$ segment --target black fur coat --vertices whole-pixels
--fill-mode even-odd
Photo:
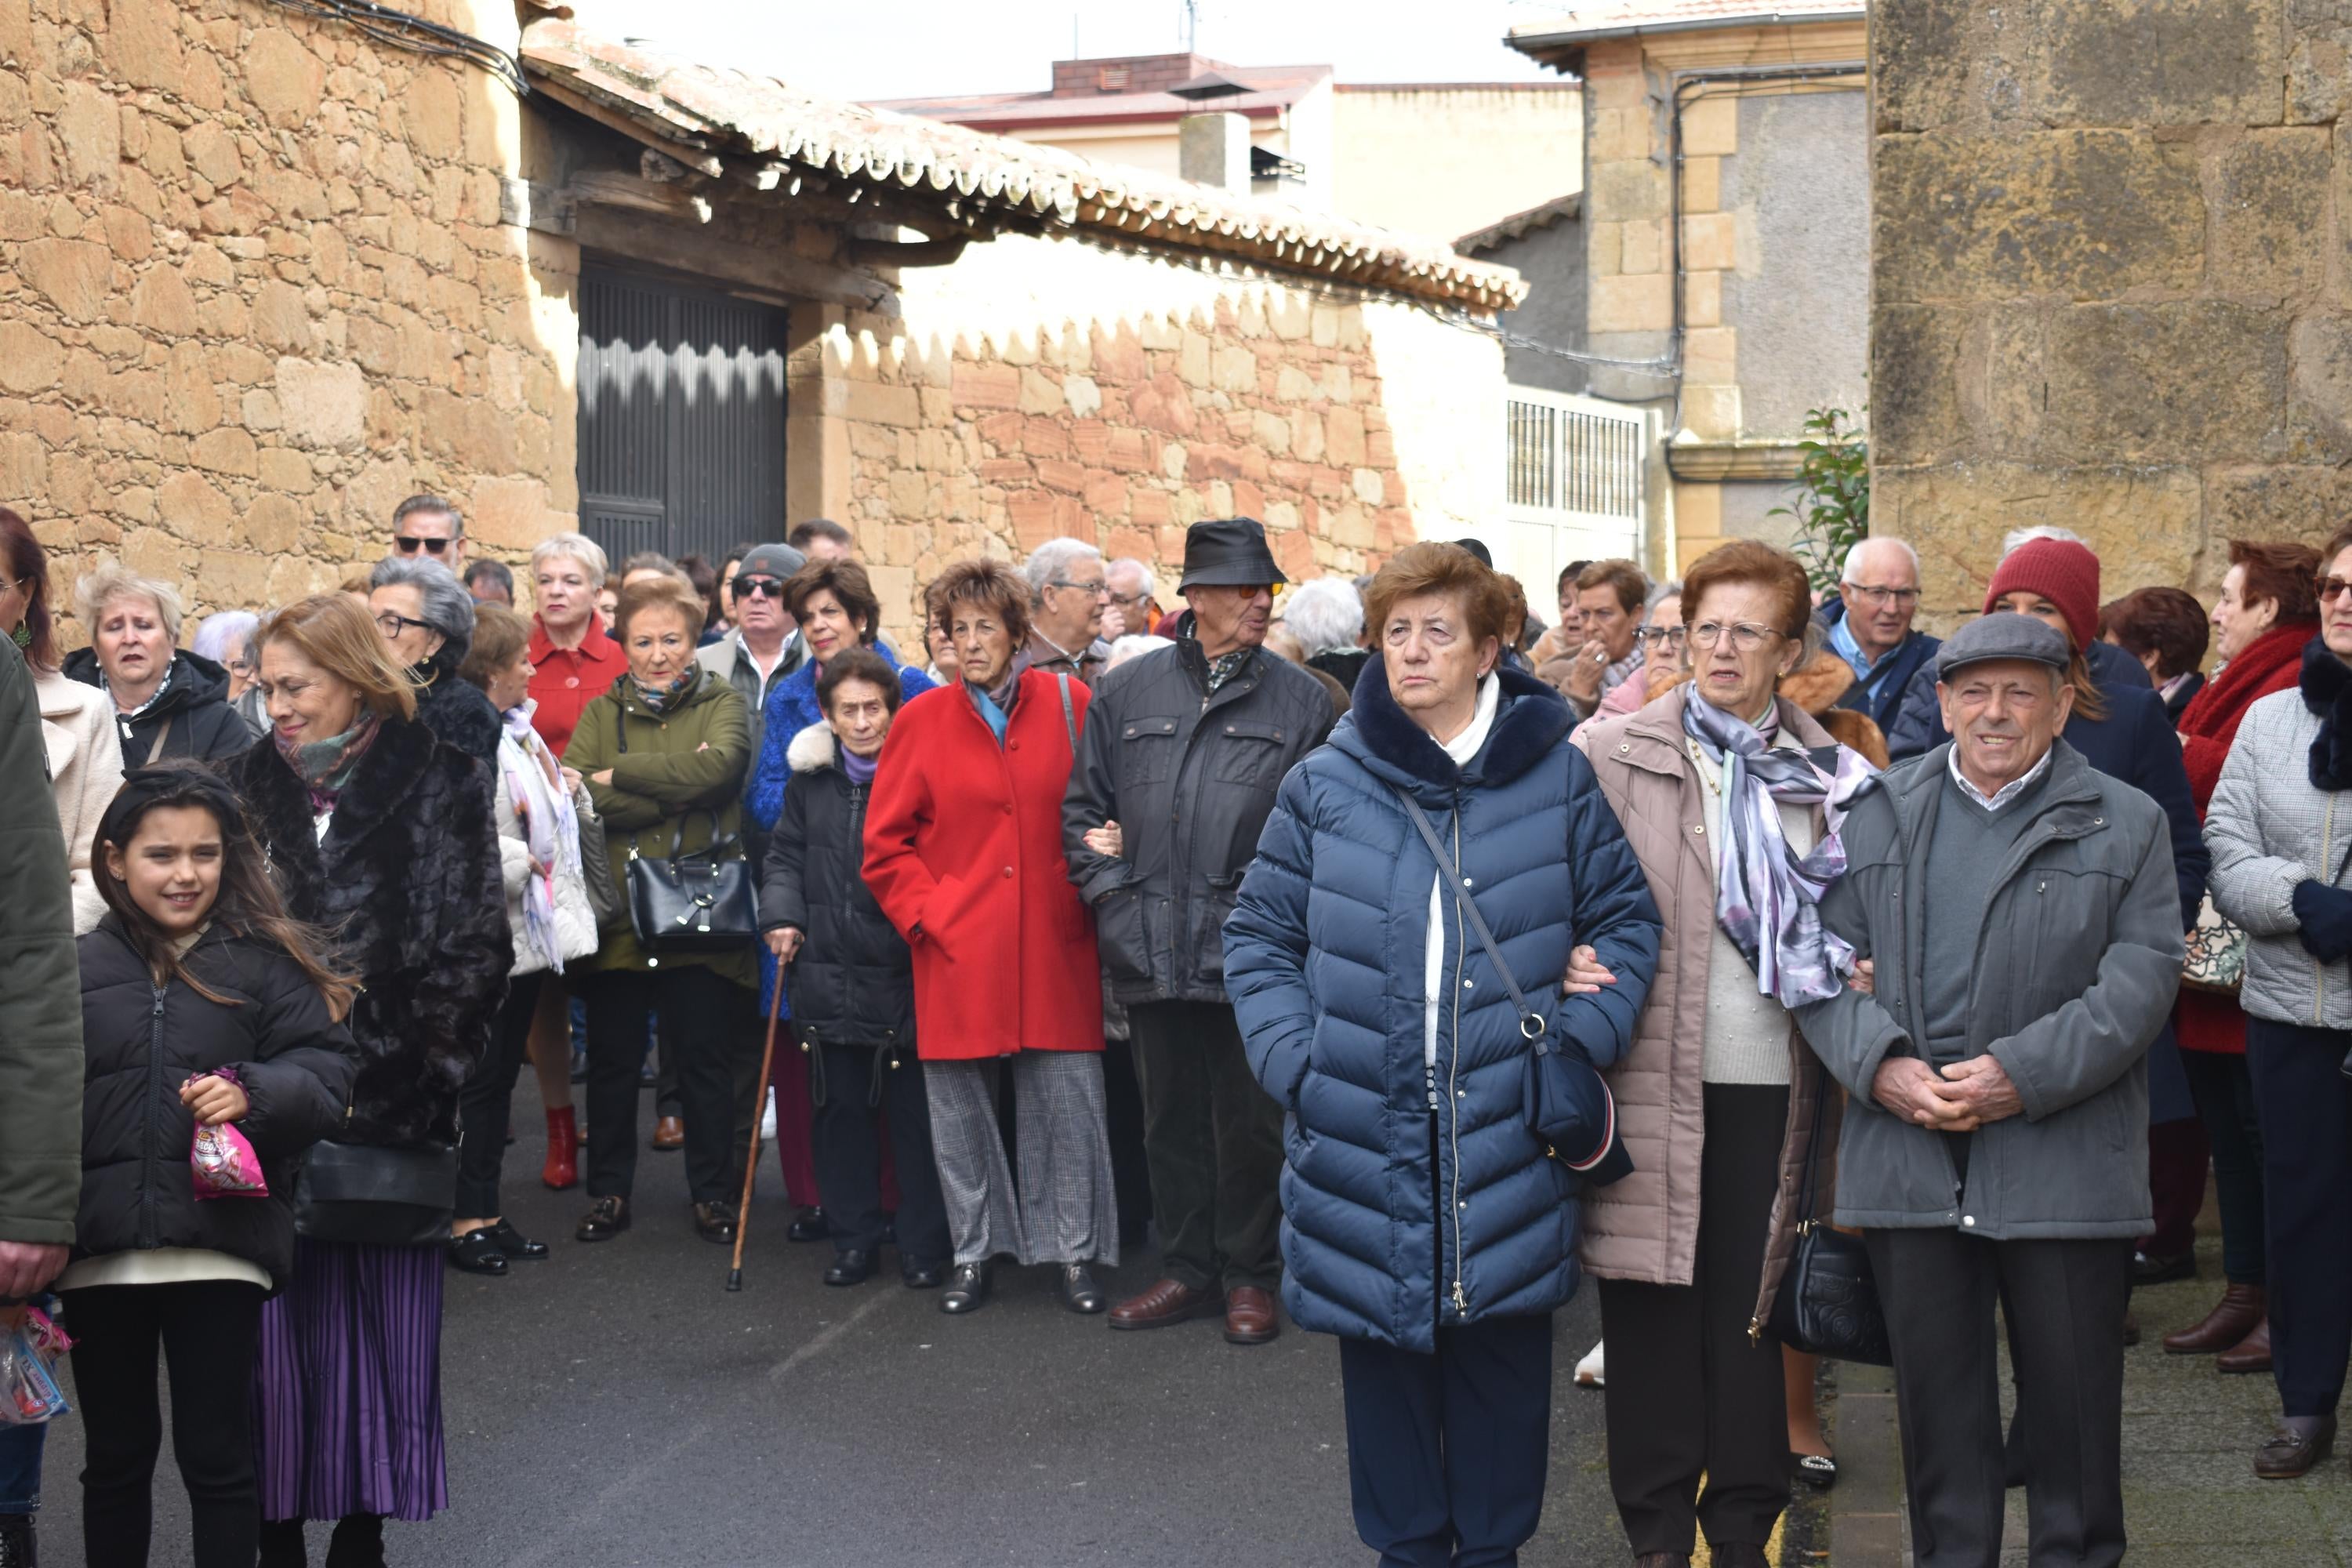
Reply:
[[[379,1146],[455,1142],[457,1090],[489,1042],[512,963],[491,791],[483,786],[480,763],[439,742],[420,723],[387,721],[341,794],[323,844],[318,839],[306,791],[268,740],[226,764],[270,858],[273,873],[292,913],[335,936],[340,959],[365,986],[349,1022],[362,1055],[346,1141]]]

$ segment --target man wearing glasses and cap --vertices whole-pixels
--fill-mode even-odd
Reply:
[[[455,504],[433,494],[419,493],[405,499],[394,511],[394,553],[406,560],[429,559],[439,563],[462,579],[465,572],[466,549],[461,512]]]
[[[1064,802],[1064,831],[1072,879],[1095,911],[1101,955],[1117,999],[1128,1008],[1144,1107],[1145,1145],[1165,1277],[1108,1314],[1113,1330],[1158,1329],[1223,1310],[1227,1341],[1250,1345],[1276,1338],[1282,1111],[1253,1079],[1223,983],[1222,930],[1285,774],[1326,738],[1335,716],[1322,687],[1304,670],[1264,649],[1276,590],[1286,582],[1255,519],[1197,522],[1189,530],[1180,593],[1190,607],[1161,627],[1176,645],[1135,658],[1100,677]]]
[[[745,554],[726,587],[733,615],[733,626],[719,640],[698,648],[694,656],[706,670],[727,680],[743,698],[750,710],[751,755],[757,757],[763,737],[767,699],[777,684],[798,670],[807,658],[805,644],[783,602],[783,584],[806,563],[805,554],[787,543],[762,542]]]

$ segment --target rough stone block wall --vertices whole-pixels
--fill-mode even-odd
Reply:
[[[488,543],[525,546],[547,529],[551,481],[569,485],[572,436],[570,404],[522,229],[499,226],[499,171],[515,163],[519,114],[511,95],[474,68],[376,47],[353,31],[239,0],[0,0],[0,501],[26,514],[53,552],[58,604],[85,564],[107,557],[183,586],[194,621],[214,608],[272,605],[335,582],[346,565],[378,554],[393,505],[415,489],[439,489],[467,504]],[[414,8],[512,45],[510,5],[433,0]]]
[[[2321,538],[2352,512],[2352,20],[2342,6],[2284,0],[2059,0],[2029,8],[1986,7],[1968,0],[1913,0],[1874,9],[1873,406],[1875,526],[1920,546],[1928,608],[1943,618],[1977,608],[2004,530],[2041,522],[2076,529],[2100,552],[2105,597],[2150,583],[2179,584],[2215,597],[2230,538]]]

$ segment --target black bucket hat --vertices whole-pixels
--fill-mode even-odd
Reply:
[[[1276,564],[1266,543],[1263,524],[1252,518],[1239,517],[1197,522],[1187,531],[1183,572],[1177,590],[1180,594],[1195,585],[1234,585],[1285,584],[1288,580]]]

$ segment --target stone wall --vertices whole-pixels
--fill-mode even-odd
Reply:
[[[1975,610],[2005,529],[2045,522],[2080,531],[2102,554],[2105,597],[2147,584],[2179,584],[2215,596],[2230,537],[2324,537],[2352,508],[2352,306],[2344,258],[2352,233],[2352,132],[2344,8],[2290,0],[2068,0],[1998,13],[1966,0],[1917,0],[1874,14],[1874,523],[1920,545],[1931,612]]]
[[[414,489],[443,489],[470,505],[485,531],[516,541],[545,531],[550,486],[572,468],[570,396],[546,343],[545,301],[521,230],[499,226],[500,173],[515,167],[520,134],[516,100],[477,69],[374,46],[352,30],[242,0],[0,0],[0,501],[26,513],[55,554],[58,603],[86,562],[109,557],[184,586],[194,618],[215,607],[278,604],[331,583],[380,550],[392,506]],[[511,47],[516,16],[505,0],[437,0],[416,8]]]
[[[1066,241],[1011,237],[971,247],[953,267],[904,273],[898,319],[847,312],[795,356],[791,383],[796,418],[806,399],[822,399],[824,426],[795,447],[845,454],[809,501],[856,531],[894,631],[910,627],[921,591],[947,563],[975,552],[1016,559],[1045,540],[1067,534],[1159,565],[1170,605],[1186,526],[1205,517],[1252,514],[1266,523],[1278,559],[1292,577],[1372,569],[1387,552],[1423,533],[1460,534],[1491,522],[1499,505],[1501,362],[1497,344],[1403,305],[1327,296],[1280,282],[1238,280],[1173,262]]]

